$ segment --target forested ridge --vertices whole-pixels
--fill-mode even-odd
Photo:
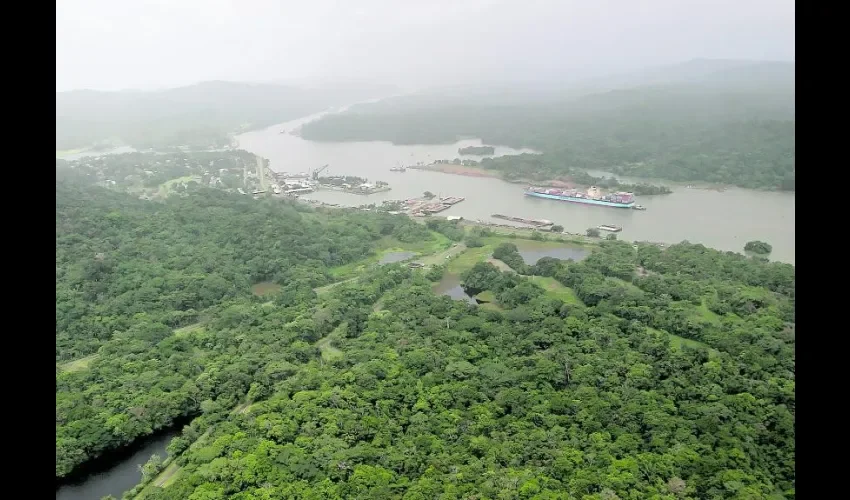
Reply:
[[[245,395],[236,377],[222,379],[222,383],[209,383],[198,393],[198,377],[215,377],[216,368],[207,365],[221,344],[212,341],[197,351],[182,351],[173,330],[198,323],[221,309],[227,318],[226,303],[252,303],[251,284],[266,281],[282,284],[279,301],[299,302],[315,296],[311,289],[333,281],[328,268],[366,257],[380,237],[427,238],[429,233],[406,217],[352,212],[326,218],[294,203],[262,202],[206,188],[186,197],[171,197],[162,203],[142,201],[122,193],[66,181],[56,182],[56,363],[98,353],[86,371],[57,371],[57,476],[63,476],[79,464],[106,450],[128,443],[199,409],[202,395],[228,393],[229,383],[238,387],[233,394]]]
[[[582,264],[542,263],[537,272],[553,271],[558,280],[576,285],[587,282],[577,293],[593,306],[568,306],[526,278],[500,272],[488,263],[477,264],[465,277],[466,284],[495,291],[502,310],[488,310],[433,295],[426,279],[399,268],[383,271],[338,290],[338,298],[361,312],[348,321],[342,316],[332,341],[344,354],[324,361],[319,352],[291,377],[273,382],[270,398],[223,422],[223,413],[203,416],[185,432],[195,437],[215,421],[212,432],[177,459],[182,469],[175,481],[164,489],[153,488],[146,498],[591,498],[794,498],[794,425],[793,338],[784,321],[794,316],[789,297],[738,282],[728,274],[744,271],[746,281],[785,290],[793,286],[792,266],[760,263],[686,244],[663,253],[612,243]],[[638,263],[678,278],[652,277],[627,286],[616,279]],[[718,298],[707,307],[720,319],[696,321],[687,316],[700,294],[716,291]],[[675,331],[690,344],[686,348],[655,326]],[[388,288],[375,311],[367,310]]]
[[[795,130],[793,89],[767,90],[706,89],[694,86],[658,86],[610,91],[568,100],[552,98],[548,103],[465,103],[459,100],[443,101],[427,95],[395,98],[384,103],[355,107],[345,113],[329,115],[303,126],[302,136],[311,140],[355,141],[386,140],[401,144],[424,143],[451,143],[462,137],[479,137],[484,143],[534,149],[544,154],[538,159],[509,156],[482,163],[482,167],[500,171],[505,177],[551,179],[590,169],[606,171],[626,176],[733,184],[741,187],[795,190]]]
[[[436,237],[425,227],[405,217],[343,210],[317,211],[277,200],[258,200],[206,189],[154,203],[71,181],[57,181],[57,363],[96,352],[85,368],[57,367],[57,478],[106,450],[130,443],[185,416],[196,417],[168,447],[173,458],[164,487],[148,482],[140,495],[146,499],[397,498],[659,499],[704,498],[795,498],[794,267],[684,243],[663,250],[651,245],[604,241],[581,263],[545,257],[528,266],[511,243],[500,243],[492,254],[517,272],[503,272],[488,263],[458,257],[465,291],[488,300],[479,307],[432,293],[445,265],[424,273],[399,264],[368,267],[357,278],[318,294],[313,288],[335,281],[335,270],[368,258],[379,241],[415,242]],[[276,282],[281,290],[264,298],[250,294],[251,283]],[[492,245],[505,238],[482,233],[475,238]],[[427,227],[460,237],[439,223]],[[162,467],[146,467],[147,481]]]

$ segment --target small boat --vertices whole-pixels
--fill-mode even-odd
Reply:
[[[602,225],[597,226],[597,229],[610,232],[618,232],[622,231],[622,227],[618,226],[604,224]]]
[[[634,205],[632,208],[635,210],[639,210],[641,211],[646,210],[646,207],[645,207],[641,205]]]

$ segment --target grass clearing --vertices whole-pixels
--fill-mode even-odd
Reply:
[[[334,359],[340,358],[344,356],[343,352],[339,349],[331,345],[332,341],[340,335],[341,335],[344,328],[347,328],[347,323],[342,323],[328,335],[317,341],[315,345],[321,352],[322,359],[326,362],[332,361]]]
[[[485,290],[474,297],[476,299],[490,303],[494,303],[497,302],[497,298],[494,292],[490,290]]]
[[[201,176],[195,176],[191,175],[189,176],[185,176],[169,180],[161,184],[158,188],[157,192],[158,196],[164,197],[168,196],[175,187],[180,184],[187,183],[193,181],[201,183]]]
[[[158,475],[153,482],[154,485],[160,487],[165,487],[174,482],[180,470],[180,466],[176,463],[172,462]]]
[[[584,306],[584,305],[573,289],[565,286],[552,277],[547,277],[537,276],[532,278],[532,282],[540,286],[546,290],[548,294],[561,300],[567,305]]]
[[[719,325],[721,321],[721,317],[716,313],[712,311],[707,307],[705,298],[703,298],[700,305],[696,307],[696,311],[697,311],[700,317],[713,324]]]
[[[684,348],[703,349],[707,349],[709,352],[709,356],[713,358],[719,355],[719,351],[702,342],[672,334],[662,330],[658,330],[647,326],[648,331],[657,335],[666,334],[670,337],[670,345],[675,349],[680,350]]]
[[[476,263],[485,261],[491,256],[493,248],[490,244],[485,246],[476,248],[469,248],[459,254],[454,258],[450,260],[447,269],[447,273],[460,275],[465,271],[473,267]]]
[[[262,297],[263,296],[276,293],[282,288],[279,284],[271,282],[261,282],[255,284],[251,286],[251,291],[254,295]]]
[[[369,268],[378,264],[385,255],[393,253],[410,252],[417,253],[409,261],[421,256],[434,254],[451,248],[453,242],[441,234],[435,232],[431,232],[433,239],[429,241],[410,243],[405,243],[389,236],[379,239],[375,245],[375,254],[363,259],[343,265],[334,267],[329,270],[330,274],[337,279],[347,279],[355,277]]]
[[[186,336],[203,328],[203,323],[196,323],[189,325],[174,330],[174,334],[179,337]]]
[[[493,265],[503,272],[512,273],[516,274],[515,270],[502,261],[491,257],[485,261]]]
[[[67,372],[74,372],[83,370],[87,368],[93,360],[94,361],[99,355],[95,353],[72,361],[70,361],[60,365],[60,370]]]
[[[642,294],[645,292],[631,282],[619,278],[611,277],[607,277],[606,279],[632,291],[638,292]]]
[[[318,295],[322,295],[327,293],[335,287],[340,285],[346,283],[356,280],[357,276],[350,278],[340,281],[326,285],[313,289],[314,292]]]

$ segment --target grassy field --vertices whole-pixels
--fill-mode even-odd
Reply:
[[[533,278],[532,281],[546,290],[548,294],[562,300],[566,305],[581,306],[585,306],[573,289],[565,286],[553,278],[539,276]]]
[[[411,243],[404,243],[392,237],[386,237],[379,239],[375,247],[376,253],[364,259],[330,269],[330,274],[339,280],[355,277],[372,266],[377,264],[387,254],[398,252],[413,252],[421,256],[432,255],[450,248],[453,242],[441,234],[432,231],[433,239],[430,241]]]
[[[494,303],[497,302],[497,298],[494,292],[490,290],[486,290],[475,296],[476,299],[490,303]]]
[[[165,182],[159,186],[157,194],[161,197],[165,197],[169,195],[176,185],[183,183],[187,183],[191,181],[200,182],[201,178],[198,176],[185,176],[178,178],[172,179]]]
[[[534,241],[540,241],[530,239],[534,233],[538,234],[550,242],[565,243],[573,245],[596,245],[602,240],[598,238],[591,238],[583,235],[573,234],[554,233],[546,231],[540,231],[534,228],[516,227],[491,226],[464,220],[460,224],[468,230],[475,227],[487,228],[492,232],[500,236],[512,239]]]
[[[332,361],[334,359],[343,357],[343,352],[337,348],[331,345],[334,339],[341,335],[345,328],[347,328],[347,323],[343,323],[332,332],[318,341],[316,342],[316,346],[321,352],[322,359],[326,362]]]
[[[680,336],[671,334],[665,331],[658,330],[647,326],[647,330],[657,335],[660,335],[665,332],[670,338],[670,345],[676,349],[690,348],[697,349],[707,349],[712,357],[720,354],[717,350],[704,343],[692,339],[688,339]]]
[[[707,307],[705,299],[703,299],[700,306],[696,306],[696,310],[701,318],[713,324],[718,325],[720,324],[721,318],[718,314],[712,311]]]
[[[200,331],[203,327],[202,323],[197,323],[185,326],[174,331],[175,336],[181,337],[186,336],[194,332]]]
[[[356,280],[358,276],[354,276],[345,280],[333,283],[320,287],[314,288],[313,291],[318,295],[322,295],[327,293],[337,286],[346,283]]]
[[[91,362],[97,358],[98,354],[95,353],[60,365],[60,368],[62,371],[69,372],[81,371],[87,368]]]
[[[459,275],[465,271],[472,268],[476,263],[485,261],[491,256],[492,252],[496,245],[492,244],[485,244],[484,246],[476,248],[468,248],[463,252],[459,254],[450,260],[447,267],[447,272],[451,274],[455,274]]]

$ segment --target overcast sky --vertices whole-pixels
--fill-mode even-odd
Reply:
[[[85,88],[107,90],[179,86],[207,80],[308,82],[341,80],[374,81],[416,86],[510,78],[520,73],[548,77],[588,76],[702,58],[795,60],[794,0],[238,0],[62,0],[57,3],[57,91]]]

